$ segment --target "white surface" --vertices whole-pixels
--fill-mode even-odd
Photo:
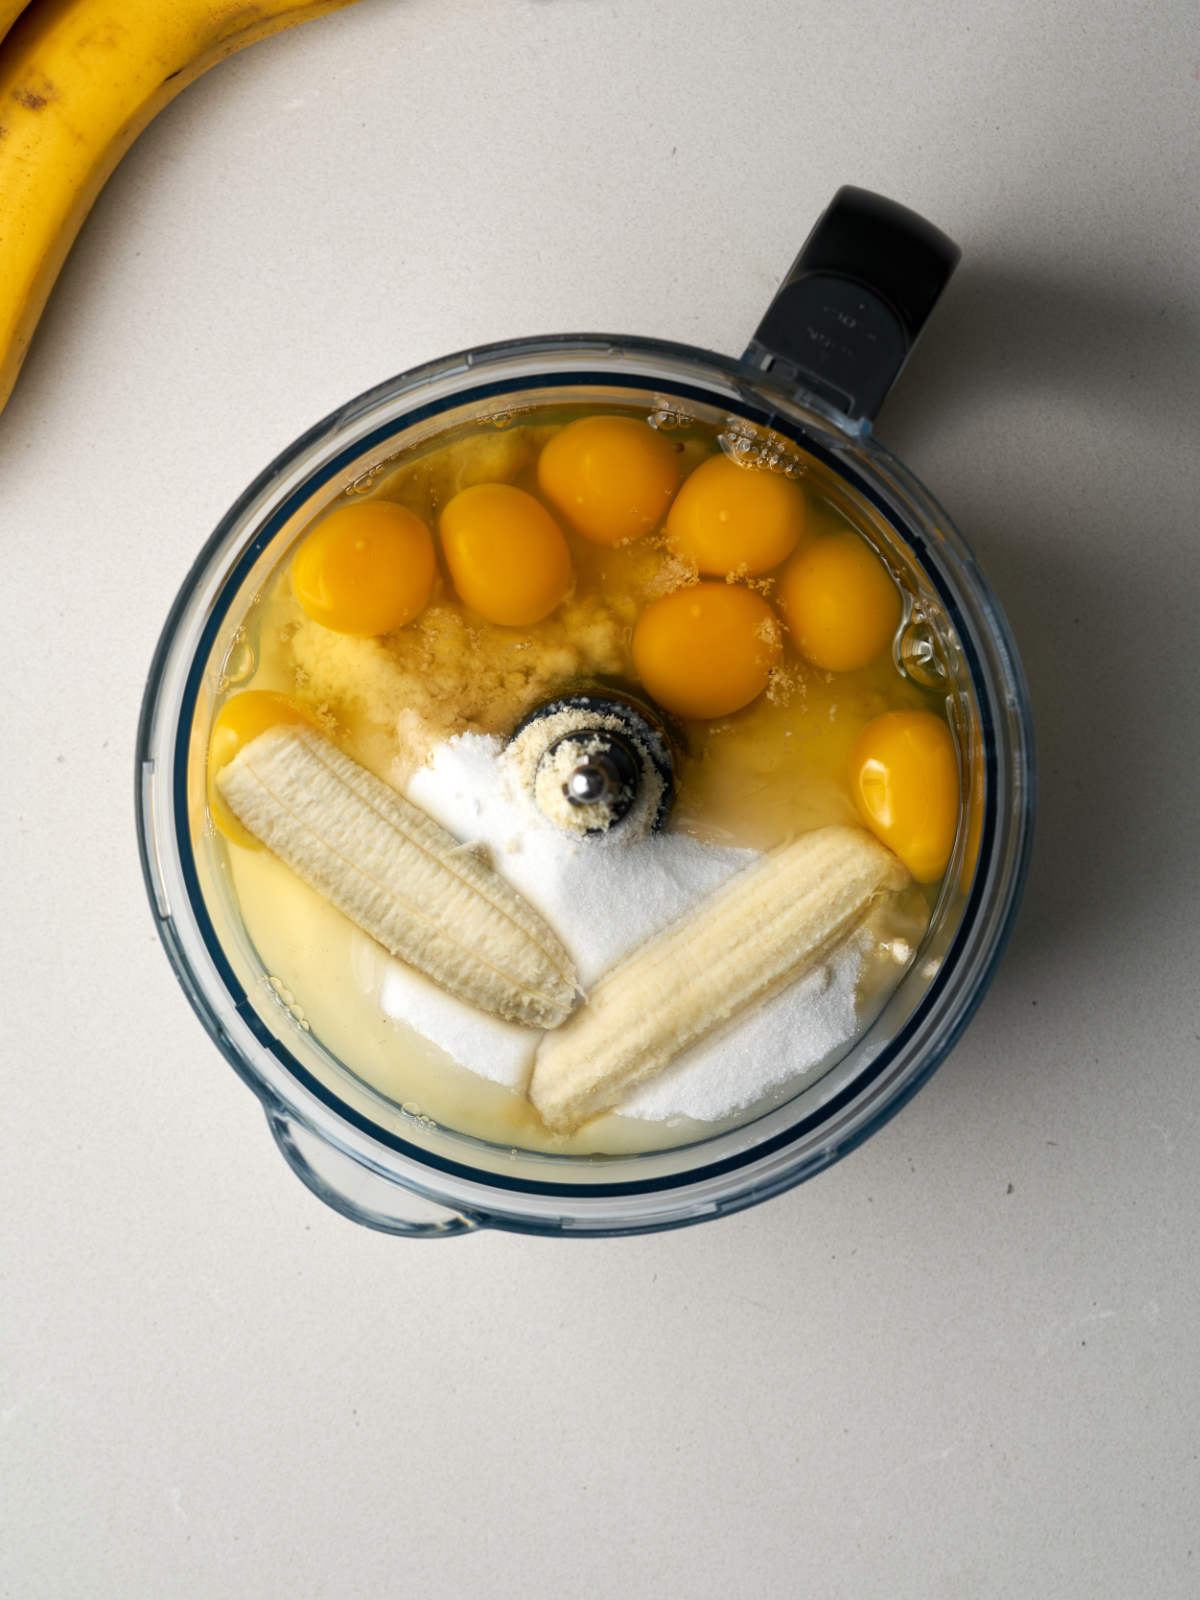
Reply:
[[[257,46],[192,87],[142,138],[107,187],[68,264],[0,433],[0,532],[4,553],[2,1047],[6,1085],[0,1589],[13,1597],[537,1596],[1109,1597],[1181,1600],[1199,1593],[1200,1037],[1196,985],[1197,733],[1196,165],[1200,43],[1187,5],[890,4],[365,0],[356,8]],[[213,521],[272,454],[338,402],[405,365],[482,339],[579,326],[660,334],[736,352],[813,218],[841,181],[875,187],[925,212],[963,245],[966,259],[879,428],[961,524],[1010,612],[1032,680],[1042,759],[1041,829],[1026,904],[1007,959],[970,1032],[936,1077],[880,1136],[812,1184],[728,1221],[643,1240],[572,1243],[489,1235],[421,1246],[370,1234],[324,1209],[283,1167],[251,1097],[208,1044],[158,950],[137,867],[131,814],[133,734],[144,673],[168,604]]]

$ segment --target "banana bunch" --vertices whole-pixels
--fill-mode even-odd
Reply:
[[[8,399],[48,295],[80,226],[117,162],[155,115],[202,72],[245,46],[291,26],[350,4],[353,0],[36,0],[26,4],[0,0],[0,410]]]

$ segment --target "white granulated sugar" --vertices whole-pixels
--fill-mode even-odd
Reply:
[[[653,1121],[682,1116],[701,1122],[720,1120],[754,1101],[779,1084],[817,1068],[839,1055],[857,1030],[856,988],[861,962],[861,944],[852,938],[827,965],[815,969],[755,1011],[676,1058],[664,1071],[629,1093],[619,1107],[623,1114]]]
[[[581,984],[586,988],[619,959],[755,859],[755,851],[709,847],[685,835],[664,834],[625,841],[571,837],[554,827],[512,785],[499,739],[465,733],[439,745],[407,785],[408,797],[459,839],[488,845],[493,866],[546,917],[573,958]]]
[[[616,961],[711,894],[723,882],[757,858],[757,852],[705,845],[685,835],[664,833],[648,838],[575,839],[552,827],[514,786],[499,739],[466,733],[438,745],[408,784],[407,796],[468,846],[486,845],[495,868],[547,918],[574,959],[585,991]],[[632,1092],[617,1109],[640,1118],[716,1120],[753,1101],[776,1084],[819,1065],[856,1032],[855,991],[861,952],[853,940],[830,966],[813,972],[754,1013],[693,1048],[656,1078]],[[403,964],[388,960],[380,1000],[386,1013],[412,1026],[464,1066],[507,1087],[525,1089],[542,1032],[493,1019],[449,995]]]

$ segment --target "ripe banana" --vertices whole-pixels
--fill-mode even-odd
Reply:
[[[112,0],[31,0],[0,49],[0,366],[0,410],[7,401],[46,300],[80,226],[117,162],[152,118],[192,81],[226,56],[273,33],[354,2],[348,0]],[[10,6],[0,0],[0,38]]]
[[[904,888],[909,875],[897,858],[862,829],[834,826],[812,831],[741,872],[688,914],[618,964],[592,991],[584,1008],[539,1046],[528,1094],[548,1127],[564,1133],[616,1103],[624,1092],[662,1070],[674,1057],[735,1015],[778,992],[852,930],[879,892]]]
[[[0,42],[2,42],[12,25],[25,7],[25,0],[0,0]]]
[[[301,877],[390,952],[476,1008],[542,1029],[558,1026],[574,1007],[578,989],[572,960],[542,916],[492,868],[419,809],[310,728],[280,725],[251,740],[215,778],[221,796],[242,824]]]

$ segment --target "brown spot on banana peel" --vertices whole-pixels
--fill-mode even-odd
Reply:
[[[27,74],[24,81],[17,84],[10,92],[11,98],[28,111],[38,112],[61,97],[57,85],[42,72],[35,69]]]

